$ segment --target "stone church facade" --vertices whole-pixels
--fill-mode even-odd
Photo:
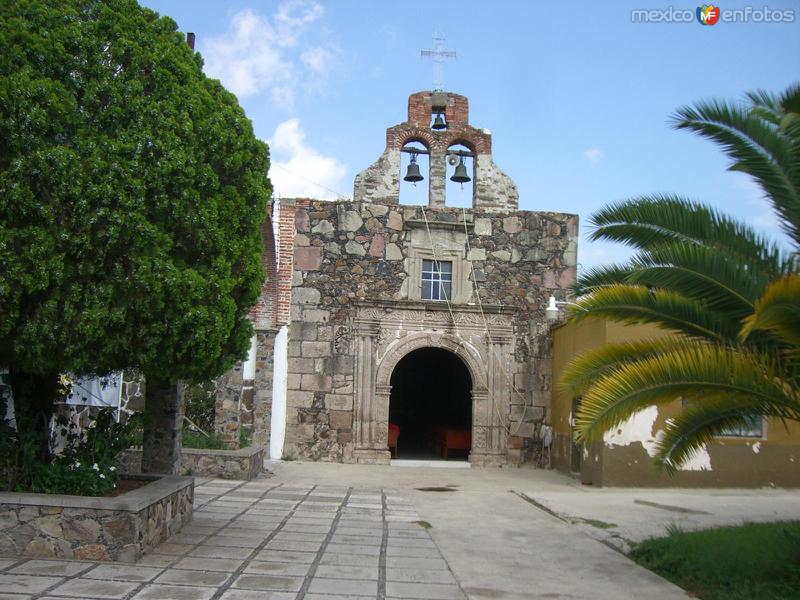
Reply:
[[[238,408],[244,406],[242,423],[254,431],[254,440],[291,459],[377,463],[389,462],[388,431],[401,364],[431,348],[463,364],[464,381],[452,381],[455,388],[467,390],[464,409],[471,437],[468,457],[473,466],[517,464],[536,458],[539,426],[548,420],[551,383],[550,329],[543,313],[550,295],[562,298],[576,276],[578,217],[568,213],[519,211],[516,185],[492,160],[492,135],[469,124],[468,99],[454,93],[425,91],[409,96],[407,121],[387,129],[385,150],[375,163],[356,176],[353,200],[284,199],[271,215],[278,246],[270,241],[265,263],[270,279],[254,315],[257,332],[250,358],[223,378],[218,396],[218,428],[232,433],[239,425]],[[399,204],[402,154],[412,148],[428,157],[428,206],[412,206]],[[445,195],[449,156],[471,164],[472,209],[447,207]],[[456,377],[457,370],[439,375],[438,394],[447,396],[447,377]],[[430,125],[438,114],[447,126]],[[430,409],[442,418],[443,411],[432,405]],[[274,444],[278,429],[282,444]]]

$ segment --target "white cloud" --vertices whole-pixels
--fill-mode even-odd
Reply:
[[[312,26],[324,16],[323,6],[313,0],[289,0],[280,4],[271,18],[248,8],[233,15],[228,32],[201,42],[201,49],[205,62],[205,70],[208,75],[221,80],[224,86],[240,98],[267,91],[275,103],[291,108],[298,87],[318,86],[338,60],[340,53],[336,46],[328,42],[318,42]]]
[[[584,150],[583,155],[593,164],[597,164],[603,157],[603,153],[601,149],[597,147],[593,147],[588,149]]]
[[[326,156],[306,144],[304,132],[297,118],[293,118],[279,124],[269,142],[272,155],[272,167],[269,174],[273,185],[275,195],[282,197],[307,197],[328,200],[338,198],[344,188],[343,181],[347,171],[347,166],[332,157]],[[276,156],[285,156],[286,160],[278,160]]]

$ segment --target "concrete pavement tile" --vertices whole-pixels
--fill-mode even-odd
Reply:
[[[337,552],[349,554],[364,555],[377,555],[380,551],[380,546],[376,545],[350,544],[340,544],[330,543],[327,547],[327,552]]]
[[[314,542],[321,543],[326,538],[327,532],[312,533],[308,533],[285,531],[282,530],[272,539],[277,540],[293,541],[310,542]]]
[[[339,579],[360,579],[377,580],[379,575],[377,567],[371,567],[348,565],[326,565],[320,564],[315,573],[315,577]]]
[[[0,590],[7,593],[28,594],[33,594],[38,593],[64,580],[59,577],[40,577],[31,575],[13,574],[0,574]]]
[[[255,560],[275,562],[287,562],[309,564],[313,562],[317,553],[309,552],[304,552],[290,551],[269,549],[265,549],[256,554]]]
[[[65,596],[81,598],[102,598],[112,600],[116,600],[123,597],[137,588],[139,584],[134,582],[108,581],[78,578],[70,580],[51,590],[50,593],[57,596]]]
[[[332,537],[330,541],[335,544],[353,544],[358,545],[381,546],[382,536],[364,536],[339,533],[338,528],[336,532]]]
[[[182,569],[208,571],[234,572],[244,561],[243,559],[220,559],[210,558],[186,557],[175,563],[175,568]]]
[[[274,575],[251,574],[243,574],[236,578],[231,587],[240,589],[286,591],[299,591],[305,578],[301,577]]]
[[[8,573],[19,574],[57,576],[73,576],[82,571],[94,565],[95,563],[68,561],[41,560],[36,559],[30,560],[12,569],[8,569]]]
[[[314,577],[308,589],[309,593],[328,594],[332,595],[339,594],[362,595],[376,597],[378,589],[378,584],[376,580],[361,580],[339,579],[333,579]]]
[[[254,560],[250,562],[244,570],[244,573],[253,574],[291,576],[297,576],[304,577],[308,572],[311,565],[302,563],[272,562]]]
[[[423,558],[392,556],[387,556],[386,563],[387,568],[421,569],[422,570],[447,570],[448,566],[442,557],[432,558]]]
[[[262,521],[264,522],[248,524],[240,526],[232,525],[226,527],[220,531],[217,535],[236,537],[244,537],[260,535],[262,539],[278,527],[281,521]]]
[[[307,594],[304,596],[304,600],[370,600],[374,600],[374,596],[354,595],[341,595],[331,596],[327,594]]]
[[[18,562],[18,559],[0,559],[0,571]]]
[[[154,583],[163,584],[170,584],[219,587],[231,576],[228,572],[200,571],[173,569],[169,569],[156,579]]]
[[[230,522],[232,515],[216,516],[218,515],[205,514],[201,511],[195,511],[193,515],[192,525],[211,526],[221,527]]]
[[[398,582],[431,583],[449,584],[454,585],[457,583],[452,573],[448,570],[400,569],[387,567],[386,572],[386,580]]]
[[[430,537],[425,538],[419,537],[401,537],[393,536],[390,534],[387,539],[387,547],[425,548],[431,548],[436,549],[436,546]]]
[[[320,549],[322,542],[318,541],[313,542],[309,541],[292,541],[273,539],[266,545],[265,549],[276,550],[298,551],[311,552],[316,552]]]
[[[432,600],[466,600],[466,597],[457,585],[447,585],[428,583],[415,583],[386,581],[386,593],[387,597],[397,597],[413,599]]]
[[[208,541],[212,541],[214,545],[229,547],[243,547],[252,549],[261,544],[266,536],[254,537],[247,537],[229,536],[217,535]]]
[[[130,600],[208,600],[216,593],[216,588],[208,587],[198,587],[150,584],[148,584]]]
[[[17,594],[7,593],[0,591],[0,600],[29,600],[34,597],[26,594]]]
[[[151,567],[132,565],[125,565],[121,564],[115,565],[99,565],[81,576],[90,579],[98,579],[116,581],[130,581],[141,582],[150,581],[160,574],[163,569],[156,567]]]
[[[321,565],[333,565],[352,566],[373,566],[377,568],[379,560],[378,552],[372,555],[352,555],[336,552],[330,552],[326,550],[320,561]]]
[[[188,556],[193,557],[242,559],[246,558],[254,551],[250,548],[219,546],[202,544],[198,546],[188,553]],[[211,541],[213,542],[213,537]]]
[[[183,534],[184,533],[202,535],[207,535],[218,532],[220,528],[213,526],[199,526],[194,524],[190,524],[181,530]]]
[[[166,554],[163,555],[159,554],[147,554],[138,560],[135,564],[139,566],[144,566],[163,567],[167,566],[177,559],[178,557]]]
[[[220,598],[220,600],[294,600],[297,595],[293,592],[261,591],[237,589],[228,589]]]
[[[387,546],[386,552],[387,556],[398,556],[424,558],[439,558],[441,555],[439,551],[435,546],[425,547],[392,546],[391,546]]]
[[[383,523],[379,520],[357,520],[359,521],[344,519],[344,518],[339,521],[337,529],[343,529],[352,530],[359,536],[358,530],[362,530],[371,531],[377,529],[383,530]]]
[[[333,516],[327,517],[304,517],[294,516],[289,519],[287,523],[290,523],[300,525],[323,525],[327,524],[329,527],[333,520]]]
[[[415,527],[414,529],[389,529],[389,538],[430,538],[429,534],[423,529],[419,527]]]
[[[381,537],[383,533],[383,528],[379,523],[373,526],[363,527],[353,527],[349,525],[342,525],[340,520],[340,522],[336,529],[336,534],[372,537]]]
[[[283,527],[282,531],[288,532],[309,533],[321,533],[326,534],[330,530],[330,526],[328,524],[322,525],[302,525],[293,523],[290,521]]]
[[[169,542],[164,542],[155,547],[151,552],[158,554],[163,554],[175,556],[183,555],[192,549],[194,545],[192,544],[177,544]]]
[[[188,544],[192,545],[197,544],[203,541],[208,535],[202,534],[191,534],[182,532],[177,534],[169,537],[170,543],[184,544]]]

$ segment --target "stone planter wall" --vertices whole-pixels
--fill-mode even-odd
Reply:
[[[265,448],[258,446],[250,446],[237,450],[216,450],[183,448],[181,452],[181,473],[187,474],[199,477],[216,477],[224,479],[241,480],[249,481],[257,477],[263,470]],[[120,454],[118,459],[119,472],[136,474],[141,472],[141,450],[132,448]]]
[[[171,476],[155,479],[142,487],[113,498],[4,492],[0,494],[0,556],[51,557],[109,561],[134,561],[178,531],[192,519],[194,478]]]

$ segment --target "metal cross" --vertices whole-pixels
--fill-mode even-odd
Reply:
[[[433,48],[428,50],[421,50],[420,55],[423,58],[431,58],[434,67],[433,71],[434,79],[434,91],[443,91],[444,87],[444,80],[443,67],[445,59],[453,58],[457,58],[456,51],[445,49],[444,38],[440,32],[435,32],[433,40]]]

